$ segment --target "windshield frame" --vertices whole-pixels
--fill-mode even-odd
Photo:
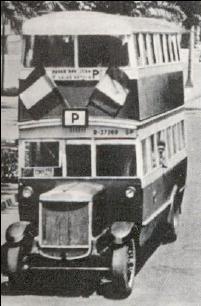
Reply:
[[[92,139],[86,138],[84,139],[59,139],[61,140],[55,139],[40,139],[22,140],[19,144],[19,169],[20,177],[29,178],[27,177],[22,175],[24,169],[30,169],[43,168],[41,167],[25,167],[25,146],[27,142],[59,142],[59,160],[58,167],[42,167],[45,168],[62,168],[62,176],[54,176],[48,177],[52,179],[61,178],[66,178],[68,179],[73,178],[73,179],[77,178],[82,179],[86,178],[88,179],[92,178],[101,179],[110,179],[114,178],[121,179],[125,178],[129,179],[138,177],[138,173],[137,150],[137,143],[136,139],[116,139],[112,138],[108,139]],[[96,172],[97,172],[96,156],[96,147],[99,145],[129,145],[134,147],[136,158],[136,172],[134,176],[98,176]],[[91,176],[68,176],[67,171],[67,165],[66,146],[68,145],[89,145],[91,148]],[[34,179],[38,179],[41,177],[33,176],[29,177]]]

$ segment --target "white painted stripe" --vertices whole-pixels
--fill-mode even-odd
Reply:
[[[51,83],[47,76],[42,76],[28,88],[23,92],[20,94],[20,98],[28,110],[50,93],[51,93],[55,86],[52,81]]]
[[[123,87],[120,83],[115,80],[111,79],[109,75],[105,74],[105,75],[100,81],[97,85],[96,88],[104,94],[108,96],[110,98],[115,102],[122,106],[124,104],[129,91],[128,89]]]
[[[170,199],[167,201],[161,206],[152,214],[146,219],[142,222],[142,226],[146,226],[147,225],[153,220],[168,207],[171,203],[171,199]]]
[[[140,121],[129,119],[121,119],[117,118],[113,119],[105,117],[89,117],[89,125],[96,126],[98,125],[103,126],[117,127],[128,128],[135,128],[133,129],[144,127],[144,125],[151,124],[155,122],[156,120],[156,125],[159,119],[164,120],[165,120],[171,116],[176,115],[177,115],[178,110],[179,111],[185,110],[184,109],[183,105],[177,108],[166,112],[147,119],[140,122]],[[27,129],[43,127],[56,126],[62,126],[62,121],[59,117],[58,119],[45,119],[37,120],[37,122],[32,120],[31,121],[19,122],[17,124],[20,130]],[[156,126],[154,126],[154,131],[156,131]]]

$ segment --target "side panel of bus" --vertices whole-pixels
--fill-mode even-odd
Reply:
[[[182,201],[186,178],[187,158],[186,158],[178,164],[174,169],[172,169],[152,183],[144,188],[143,189],[143,218],[142,225],[143,225],[140,238],[140,244],[144,244],[151,236],[154,230],[155,230],[159,223],[164,224],[167,222],[167,218],[171,203],[169,202],[174,186],[177,186],[177,191],[175,200],[175,204],[180,208]]]

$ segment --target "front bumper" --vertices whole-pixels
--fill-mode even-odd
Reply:
[[[23,259],[22,270],[24,271],[28,270],[45,271],[47,270],[52,271],[58,270],[69,271],[77,271],[75,270],[84,271],[98,271],[103,272],[110,271],[111,259],[110,253],[109,251],[103,255],[92,255],[84,259],[68,260],[58,260],[45,258],[39,254],[31,254],[27,256]]]

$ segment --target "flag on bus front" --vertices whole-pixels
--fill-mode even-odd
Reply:
[[[93,106],[114,117],[116,116],[125,103],[129,92],[129,78],[125,72],[116,67],[112,67],[108,69],[103,77],[96,86],[94,91],[89,99],[89,103],[88,106],[92,105]]]
[[[19,97],[26,109],[33,119],[37,120],[40,119],[51,110],[57,106],[61,104],[65,105],[67,108],[67,101],[63,97],[60,92],[55,83],[47,74],[44,67],[36,67],[33,71],[24,82]]]

